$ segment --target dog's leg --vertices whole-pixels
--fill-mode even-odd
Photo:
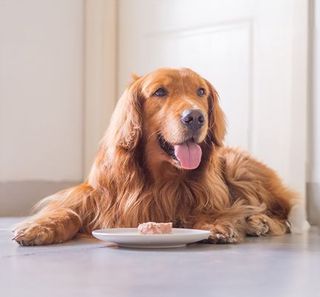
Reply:
[[[56,243],[61,243],[66,241],[74,237],[79,230],[81,225],[81,221],[79,217],[69,209],[58,209],[55,211],[44,211],[27,221],[23,222],[17,226],[14,232],[14,239],[21,245],[44,245]]]
[[[213,221],[213,223],[208,223],[208,220],[199,222],[194,225],[193,228],[205,230],[209,230],[211,234],[209,238],[206,242],[213,243],[237,243],[243,240],[245,235],[256,236],[261,236],[269,234],[272,235],[282,235],[290,230],[289,226],[286,220],[282,220],[275,218],[271,218],[265,214],[261,213],[248,216],[245,223],[240,221],[238,222],[234,222],[225,217],[225,219],[221,218]]]
[[[45,206],[35,215],[29,218],[15,227],[13,239],[22,245],[44,245],[64,242],[74,237],[78,232],[82,225],[82,214],[81,214],[83,207],[87,202],[88,198],[93,190],[88,184],[83,184],[78,186],[58,193],[45,199],[39,204],[45,204]]]
[[[285,233],[289,230],[287,222],[289,212],[291,207],[299,200],[299,196],[284,185],[276,172],[271,169],[264,164],[254,159],[249,155],[238,150],[228,148],[222,151],[223,167],[224,177],[229,189],[231,199],[235,201],[239,201],[244,204],[256,207],[262,206],[266,209],[259,213],[246,215],[246,220],[243,221],[243,227],[246,234],[257,236],[269,234],[272,235],[280,235]]]
[[[258,214],[250,216],[249,216],[246,221],[247,222],[246,231],[245,229],[247,235],[256,236],[260,236],[269,234],[274,235],[281,235],[289,231],[289,226],[286,220],[281,220],[276,218],[272,218],[268,216],[265,214]]]
[[[236,243],[240,242],[243,238],[244,237],[244,233],[240,229],[236,228],[234,224],[231,222],[227,220],[220,219],[215,221],[213,222],[215,223],[210,223],[200,222],[194,225],[195,230],[196,229],[209,230],[211,234],[209,238],[206,242],[211,243]]]

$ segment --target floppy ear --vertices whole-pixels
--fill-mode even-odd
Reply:
[[[217,146],[221,146],[223,145],[223,141],[226,133],[226,127],[225,116],[219,104],[219,97],[217,92],[213,86],[207,80],[206,82],[210,91],[208,98],[209,114],[209,129],[212,139],[212,140]]]
[[[113,113],[108,131],[106,137],[111,139],[107,139],[108,143],[116,146],[121,147],[127,150],[133,150],[138,144],[141,138],[142,134],[142,103],[143,98],[140,92],[140,86],[141,80],[137,78],[125,91],[120,98]]]
[[[142,78],[140,76],[135,73],[131,73],[132,82],[134,82],[140,78]]]
[[[140,172],[138,166],[136,155],[136,150],[142,137],[142,110],[144,98],[140,93],[140,89],[143,78],[139,78],[132,82],[124,92],[118,101],[112,115],[109,126],[104,136],[101,141],[99,150],[92,168],[88,180],[92,186],[104,185],[108,189],[116,191],[117,187],[122,185],[118,180],[123,178],[123,186],[127,186],[129,176],[131,178]]]

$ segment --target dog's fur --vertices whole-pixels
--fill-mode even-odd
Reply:
[[[223,112],[219,105],[217,93],[211,84],[190,69],[160,69],[142,77],[135,77],[120,99],[113,114],[110,125],[101,143],[97,156],[87,181],[80,185],[60,192],[43,200],[40,204],[41,211],[16,227],[14,239],[22,245],[40,245],[64,242],[71,239],[79,232],[89,233],[94,229],[110,227],[136,227],[140,223],[149,221],[164,222],[170,221],[177,227],[206,229],[211,231],[210,241],[226,243],[237,242],[245,235],[280,235],[288,231],[287,218],[290,208],[296,200],[296,194],[284,186],[276,173],[265,165],[255,160],[248,153],[222,146],[226,130]],[[204,113],[205,122],[195,140],[202,148],[202,157],[200,165],[195,170],[184,170],[179,166],[179,162],[163,150],[159,143],[159,134],[170,144],[178,144],[187,140],[187,132],[180,119],[183,110],[196,107]],[[155,91],[160,87],[164,87],[169,93],[163,97],[155,97]],[[200,86],[206,91],[203,97],[196,94]]]

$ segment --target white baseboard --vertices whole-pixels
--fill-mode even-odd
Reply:
[[[30,214],[32,206],[40,200],[45,197],[54,193],[58,191],[75,185],[80,183],[80,181],[41,181],[35,180],[37,181],[16,181],[0,182],[0,216],[25,216]]]

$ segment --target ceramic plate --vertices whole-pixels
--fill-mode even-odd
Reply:
[[[120,246],[124,247],[137,248],[170,248],[181,247],[191,243],[192,243],[209,238],[210,232],[205,230],[174,228],[173,227],[172,233],[168,234],[140,234],[137,228],[110,228],[106,229],[96,230],[92,232],[93,236],[101,240],[115,243]]]

